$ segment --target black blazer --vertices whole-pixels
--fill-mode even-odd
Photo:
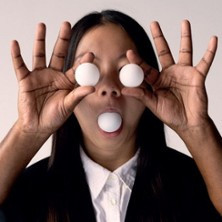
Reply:
[[[70,172],[62,172],[58,180],[48,169],[48,158],[42,160],[26,169],[23,174],[19,177],[8,198],[1,208],[5,215],[7,222],[27,222],[46,221],[46,215],[48,211],[48,207],[52,202],[59,208],[65,206],[69,212],[71,221],[84,222],[96,222],[95,215],[85,175],[81,162],[80,155],[74,163],[74,169],[70,169]],[[217,222],[222,221],[222,219],[212,204],[208,196],[206,188],[202,178],[192,158],[172,149],[168,148],[161,154],[160,160],[159,169],[166,197],[164,200],[166,214],[172,214],[167,221],[172,222]],[[149,173],[149,167],[139,170],[138,171],[128,207],[125,222],[144,222],[149,221],[149,212],[154,212],[154,220],[151,222],[160,222],[158,211],[156,209],[159,205],[152,204],[151,194],[146,188],[150,186]],[[61,178],[68,179],[69,183],[65,185]]]

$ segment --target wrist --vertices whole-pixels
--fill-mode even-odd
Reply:
[[[184,140],[195,139],[200,138],[204,136],[208,133],[206,132],[211,129],[214,125],[213,121],[212,120],[208,115],[207,117],[203,119],[198,121],[198,122],[193,123],[185,127],[180,127],[179,129],[175,130],[178,135]]]
[[[2,203],[10,189],[13,183],[17,177],[26,166],[41,147],[48,137],[48,135],[44,133],[28,133],[22,129],[20,125],[17,121],[10,130],[6,136],[0,144],[0,188],[1,186],[0,193],[0,204]]]
[[[16,158],[21,159],[19,158],[26,159],[26,161],[23,161],[28,163],[31,159],[38,151],[49,137],[51,135],[44,133],[37,133],[39,132],[33,133],[28,133],[27,131],[23,131],[20,126],[18,122],[16,121],[4,139],[1,141],[0,146],[0,158],[2,154],[11,154],[8,156],[14,156],[14,154],[19,152],[20,156],[18,154]]]
[[[178,134],[180,137],[184,142],[191,153],[192,154],[196,153],[195,152],[195,151],[199,152],[199,149],[202,149],[202,152],[205,146],[209,151],[210,146],[211,147],[214,147],[215,143],[220,143],[221,139],[221,137],[214,123],[210,117],[209,118],[202,122],[203,123],[196,126],[190,127],[185,130],[178,132]]]
[[[22,124],[18,119],[13,126],[12,129],[12,130],[15,134],[16,135],[22,139],[27,140],[31,140],[36,142],[45,141],[49,138],[51,134],[48,132],[41,131],[37,130],[30,129]]]
[[[17,121],[10,130],[4,139],[1,141],[0,146],[0,162],[6,160],[7,160],[8,163],[8,167],[16,165],[19,165],[18,170],[24,168],[38,151],[49,137],[51,135],[48,135],[44,133],[28,133],[20,128],[20,126]]]

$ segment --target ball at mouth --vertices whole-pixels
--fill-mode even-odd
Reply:
[[[104,131],[109,133],[117,131],[121,126],[122,122],[122,118],[120,114],[116,112],[107,112],[100,114],[98,118],[98,124],[101,130],[102,129]]]

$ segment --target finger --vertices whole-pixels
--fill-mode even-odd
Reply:
[[[123,88],[121,92],[122,94],[126,96],[130,96],[135,98],[139,100],[147,107],[152,111],[154,112],[156,107],[157,99],[154,93],[145,89],[139,88]]]
[[[67,54],[69,42],[71,35],[71,26],[68,22],[64,22],[61,27],[52,55],[49,66],[50,67],[56,70],[61,71],[62,71],[64,65],[64,61]]]
[[[184,66],[192,65],[192,59],[193,61],[192,54],[192,42],[191,29],[189,21],[185,20],[182,22],[181,29],[181,41],[179,54],[179,58],[178,63],[181,65],[186,65]]]
[[[165,39],[165,38],[158,23],[159,22],[154,22],[152,23],[151,24],[151,31],[154,41],[154,42],[157,52],[160,63],[163,69],[165,69],[174,64],[174,60],[173,58],[167,42]]]
[[[74,109],[79,102],[86,96],[94,92],[95,90],[95,88],[91,86],[81,86],[83,87],[79,87],[70,92],[66,97],[64,103],[65,108],[67,111],[69,113],[73,112]]]
[[[217,43],[218,41],[216,36],[215,36],[211,38],[208,45],[208,49],[206,51],[204,55],[200,61],[197,65],[196,68],[202,75],[206,76],[210,68],[215,56],[217,48]]]
[[[16,41],[12,41],[11,48],[11,52],[12,60],[16,75],[18,81],[19,81],[25,78],[30,72],[27,68],[24,62],[20,52],[20,48],[18,42]]]
[[[66,75],[70,81],[74,84],[76,83],[75,78],[75,71],[76,69],[80,64],[88,62],[88,63],[92,63],[95,57],[93,53],[89,52],[85,53],[80,57],[76,60],[73,66],[73,67],[68,70],[67,69]]]
[[[158,70],[155,69],[146,63],[136,52],[132,50],[128,50],[126,55],[130,63],[133,63],[139,65],[143,69],[144,73],[144,78],[147,83],[151,85],[151,86],[155,84],[155,83],[159,77],[159,73]]]
[[[39,24],[38,24],[35,36],[35,40],[33,50],[33,67],[33,71],[34,69],[38,69],[45,68],[46,67],[46,63],[45,46],[45,41],[46,29],[45,24],[41,23]]]

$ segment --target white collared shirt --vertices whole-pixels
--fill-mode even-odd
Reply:
[[[86,175],[86,177],[90,190],[92,201],[96,215],[97,222],[124,222],[129,201],[134,183],[136,174],[137,161],[138,157],[139,149],[133,157],[124,164],[112,172],[98,164],[88,157],[82,148],[80,148],[80,154],[83,165]]]

